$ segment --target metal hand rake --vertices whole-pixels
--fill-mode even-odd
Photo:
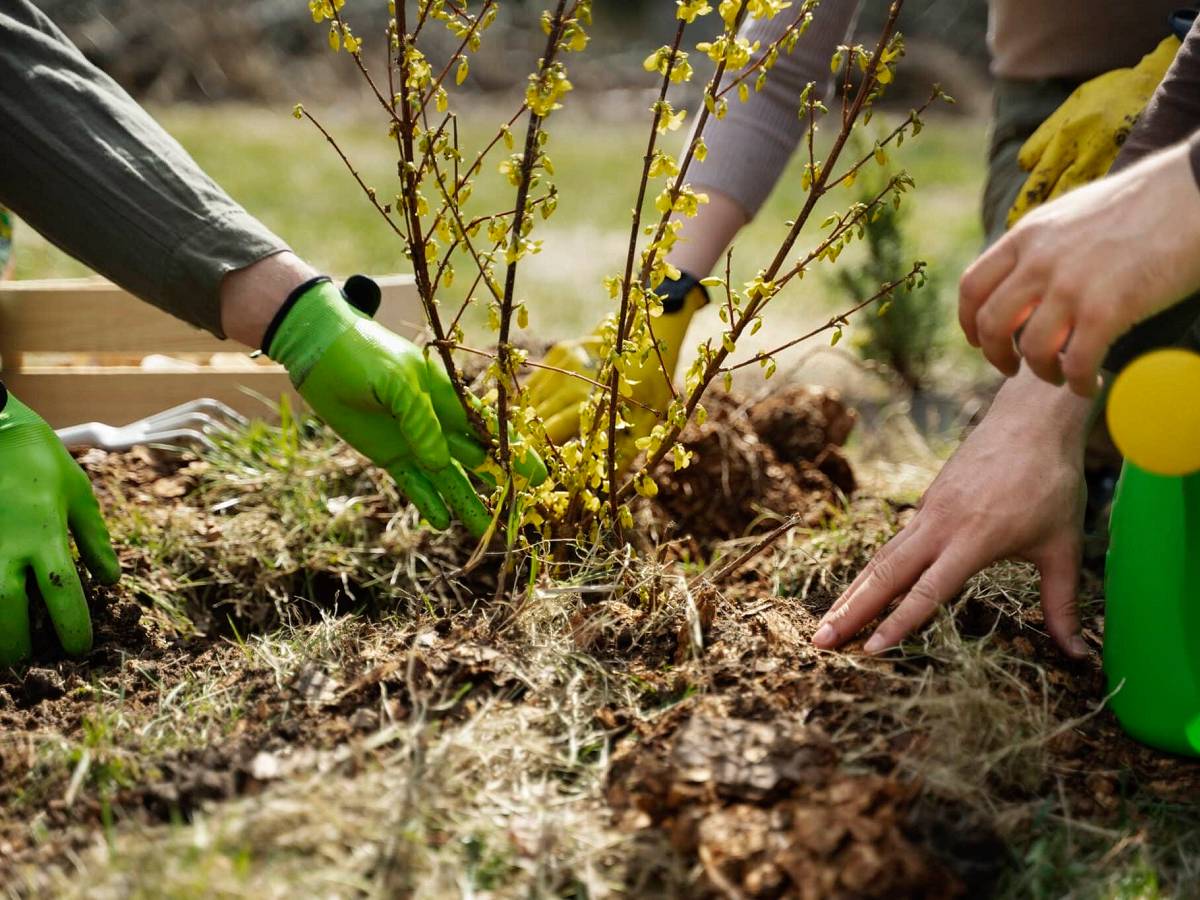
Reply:
[[[196,443],[211,447],[213,443],[209,435],[247,424],[247,419],[229,406],[214,399],[198,399],[141,419],[124,426],[116,426],[94,422],[59,429],[56,433],[67,447],[96,447],[110,451],[126,450],[138,444],[152,444],[176,447]]]

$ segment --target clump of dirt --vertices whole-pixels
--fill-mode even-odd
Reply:
[[[406,506],[390,478],[351,449],[322,435],[323,453],[309,449],[294,458],[267,445],[233,448],[245,460],[208,462],[189,453],[138,447],[126,452],[86,451],[78,456],[103,506],[120,511],[109,519],[117,528],[135,526],[140,538],[116,544],[123,571],[141,603],[154,610],[158,598],[178,598],[184,601],[178,608],[159,608],[153,613],[190,634],[238,636],[268,630],[280,624],[350,611],[374,614],[384,611],[378,577],[391,567],[382,554],[403,554],[420,546],[420,557],[434,570],[458,567],[475,546],[463,529],[442,534],[411,526],[392,528],[394,515]],[[492,570],[480,566],[480,580]],[[405,522],[417,525],[410,513]]]
[[[770,529],[781,520],[798,513],[806,526],[815,526],[825,519],[840,496],[854,492],[855,480],[851,466],[840,450],[856,422],[856,414],[843,405],[834,392],[793,385],[755,405],[737,393],[713,392],[707,399],[708,418],[703,425],[690,424],[681,437],[682,445],[694,454],[691,466],[661,475],[654,514],[667,537],[689,539],[697,552],[706,553],[715,543]]]
[[[916,786],[873,774],[850,774],[838,768],[839,752],[825,733],[792,717],[758,721],[735,718],[715,696],[679,715],[661,717],[636,743],[627,743],[614,759],[608,790],[609,803],[635,826],[662,828],[678,853],[698,860],[704,872],[700,890],[707,896],[827,898],[916,896],[949,898],[962,892],[957,879],[909,836]]]
[[[827,388],[792,385],[752,405],[748,411],[750,421],[760,438],[772,447],[781,461],[793,463],[798,460],[810,463],[826,475],[841,492],[847,495],[853,493],[857,485],[853,470],[840,448],[844,446],[858,420],[858,413],[844,404],[837,392]]]
[[[200,478],[210,467],[190,452],[165,452],[140,445],[124,452],[109,452],[94,448],[76,453],[76,458],[91,480],[95,490],[102,502],[119,493],[127,502],[150,504],[179,499],[196,487]]]
[[[152,622],[143,616],[143,607],[123,589],[100,586],[92,582],[88,573],[81,568],[79,573],[88,601],[93,631],[93,648],[86,658],[87,664],[94,666],[119,665],[123,655],[148,653],[162,648],[165,641]],[[30,620],[33,649],[32,660],[35,665],[60,661],[63,655],[45,605],[31,583]],[[34,685],[30,699],[32,703],[42,699],[42,695]]]

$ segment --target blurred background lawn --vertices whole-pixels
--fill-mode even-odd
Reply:
[[[117,52],[79,5],[59,4],[58,14],[81,46],[146,101],[153,114],[222,186],[317,267],[338,274],[408,271],[399,241],[360,192],[331,147],[311,125],[290,115],[299,100],[328,127],[365,178],[385,200],[395,194],[395,155],[383,117],[361,88],[348,58],[320,51],[323,42],[310,23],[294,21],[299,3],[284,6],[263,0],[246,7],[277,14],[308,43],[286,80],[277,68],[260,77],[248,63],[266,51],[234,53],[206,32],[211,18],[185,5],[172,26],[179,34],[179,55],[188,65],[180,74],[158,59],[135,66],[137,20],[115,19],[121,4],[100,0],[122,39]],[[524,339],[534,345],[581,335],[611,308],[600,281],[622,269],[646,133],[653,78],[640,69],[644,49],[660,43],[662,10],[632,3],[597,24],[591,66],[571,73],[579,87],[550,120],[550,146],[560,198],[557,214],[534,230],[544,250],[522,263],[517,295],[529,303],[530,325]],[[951,324],[956,276],[981,246],[978,209],[984,171],[986,124],[979,66],[961,59],[983,41],[979,20],[931,0],[906,5],[907,31],[923,34],[897,80],[898,101],[871,123],[869,135],[883,131],[940,80],[963,101],[956,109],[927,116],[927,128],[892,155],[892,166],[912,173],[918,189],[906,196],[905,239],[912,256],[927,261],[933,284],[920,301],[938,304],[945,327],[932,337],[940,348],[931,383],[957,393],[987,377]],[[519,103],[519,78],[502,84],[514,55],[528,71],[519,37],[529,30],[516,21],[502,36],[503,58],[481,61],[481,84],[454,99],[467,156],[489,139]],[[767,328],[739,348],[739,356],[775,346],[853,304],[853,298],[820,268],[778,297]],[[768,261],[804,199],[797,158],[756,220],[739,235],[734,252],[734,280],[744,281]],[[873,383],[841,353],[812,356],[811,347],[829,342],[820,338],[779,358],[782,373],[800,359],[808,360],[797,376],[869,394]],[[84,275],[86,270],[26,228],[18,228],[15,276],[21,278]],[[513,190],[496,170],[505,153],[502,147],[491,156],[469,205],[473,214],[512,208]],[[797,256],[818,239],[817,223],[855,198],[855,189],[843,189],[826,198],[797,247]],[[470,341],[489,344],[482,306],[465,320]],[[701,313],[694,328],[696,341],[720,328],[714,309]],[[882,6],[870,3],[860,25],[866,41]],[[466,269],[444,302],[453,305],[470,280]],[[858,245],[841,258],[837,268],[856,265],[864,251]],[[282,24],[260,33],[278,45]],[[743,377],[757,385],[757,368],[750,367]],[[686,129],[667,138],[678,149]],[[855,345],[853,325],[841,349]]]
[[[151,109],[155,116],[223,187],[317,267],[337,274],[410,271],[398,240],[361,193],[333,150],[309,123],[293,119],[289,106],[265,107],[184,104]],[[561,199],[555,216],[535,229],[545,248],[523,265],[519,293],[530,301],[531,341],[548,341],[580,334],[608,310],[608,301],[600,280],[622,268],[648,122],[642,103],[574,96],[551,121],[551,152]],[[979,245],[978,200],[982,184],[985,122],[979,117],[932,116],[927,128],[892,157],[916,178],[917,190],[907,196],[907,230],[914,253],[928,262],[933,275],[951,285]],[[381,117],[366,104],[314,109],[367,180],[386,198],[395,179],[395,156]],[[734,250],[735,278],[745,281],[768,260],[804,199],[797,158],[756,220],[740,234]],[[849,302],[826,278],[808,277],[779,297],[776,323],[787,330],[826,317]],[[18,227],[15,277],[30,278],[85,275],[87,270],[27,228]],[[496,172],[497,154],[478,182],[470,207],[480,211],[512,208],[512,190]],[[465,146],[479,146],[510,104],[472,104],[461,119]],[[826,200],[798,248],[809,246],[824,215],[853,199],[852,190],[841,190]],[[468,320],[473,340],[484,340],[481,314]],[[767,328],[777,342],[781,331]]]

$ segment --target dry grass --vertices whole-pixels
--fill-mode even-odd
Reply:
[[[606,814],[595,790],[595,773],[564,784],[560,743],[541,729],[540,716],[528,707],[495,701],[449,730],[428,722],[394,723],[352,748],[261,759],[264,770],[278,765],[278,780],[257,796],[235,800],[200,814],[187,826],[126,830],[109,846],[98,847],[81,857],[77,869],[47,883],[50,894],[111,897],[144,896],[386,896],[443,897],[487,892],[489,896],[582,894],[603,897],[621,837],[605,827]],[[378,757],[364,766],[357,757],[368,751]]]
[[[956,601],[893,657],[898,665],[883,668],[867,660],[861,667],[886,680],[883,695],[858,707],[859,720],[847,723],[840,739],[847,741],[846,765],[870,759],[881,744],[902,742],[908,749],[898,758],[902,772],[921,783],[923,815],[956,818],[965,832],[984,826],[1001,839],[1005,858],[992,869],[990,893],[1005,897],[1190,897],[1200,869],[1200,813],[1192,803],[1164,799],[1107,759],[1079,759],[1069,748],[1102,728],[1117,742],[1124,741],[1104,706],[1104,688],[1083,688],[1090,678],[1068,668],[1042,627],[1036,571],[1026,564],[1000,563],[973,579]],[[850,504],[845,518],[828,529],[784,545],[771,566],[777,591],[794,593],[823,607],[844,588],[854,571],[907,519],[892,506],[868,500]],[[1103,608],[1098,579],[1087,577],[1081,597],[1085,628],[1098,655]],[[1106,785],[1128,778],[1116,797],[1102,798],[1101,808],[1076,809],[1078,783]],[[877,740],[862,742],[859,721],[868,722]],[[1192,777],[1193,766],[1183,763],[1178,770]],[[944,834],[954,854],[954,835]]]
[[[881,500],[856,499],[827,527],[793,532],[713,595],[685,588],[697,567],[588,549],[552,581],[525,557],[514,594],[494,607],[487,563],[465,580],[446,577],[472,550],[458,535],[430,536],[396,500],[389,485],[322,431],[293,423],[239,435],[191,470],[188,492],[175,503],[145,503],[157,485],[101,478],[115,535],[126,547],[127,591],[148,608],[148,644],[128,647],[112,664],[70,669],[64,697],[38,706],[59,716],[5,736],[0,755],[22,784],[5,802],[6,833],[29,841],[9,875],[10,894],[36,896],[469,896],[693,896],[704,869],[671,849],[662,833],[615,818],[606,793],[612,751],[637,747],[638,734],[705,700],[750,704],[748,716],[815,717],[827,727],[848,776],[877,772],[921,785],[915,815],[933,847],[1004,896],[1166,896],[1197,876],[1200,848],[1195,811],[1132,782],[1119,790],[1120,807],[1078,806],[1090,779],[1111,779],[1115,758],[1063,753],[1063,743],[1106,736],[1112,730],[1085,673],[1064,669],[1040,629],[1034,581],[1024,566],[993,567],[897,660],[813,653],[805,631],[861,563],[904,522],[906,510]],[[769,714],[751,699],[775,689],[748,680],[723,688],[738,653],[789,685],[789,667],[811,672],[808,698]],[[766,622],[767,645],[753,643],[759,620]],[[753,542],[726,544],[728,558]]]

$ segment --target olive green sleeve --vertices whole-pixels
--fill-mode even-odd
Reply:
[[[287,248],[286,244],[236,203],[202,171],[177,142],[110,78],[97,69],[30,0],[0,0],[0,201],[64,251],[151,304],[222,337],[218,287],[224,275]]]
[[[1190,139],[1195,141],[1200,129],[1200,21],[1188,31],[1172,64],[1124,144],[1109,173],[1120,171],[1154,152]],[[1159,313],[1139,323],[1114,343],[1105,362],[1105,369],[1118,373],[1136,357],[1155,349],[1179,345],[1200,352],[1200,294],[1193,294]],[[1193,162],[1193,168],[1200,188],[1200,171]]]

